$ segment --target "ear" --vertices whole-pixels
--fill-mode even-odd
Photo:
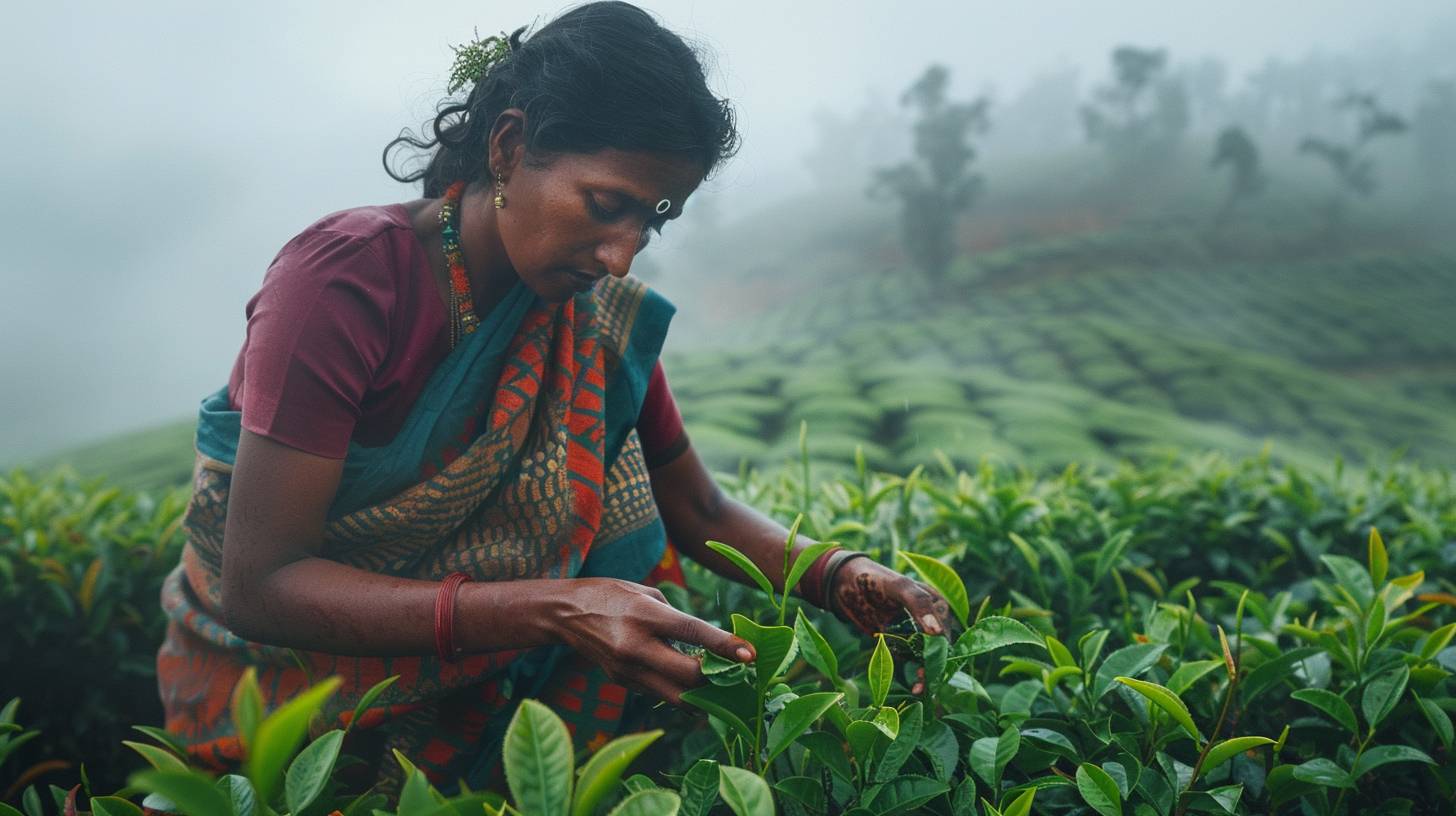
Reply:
[[[526,113],[520,108],[508,108],[500,113],[493,125],[489,139],[488,168],[492,175],[498,170],[506,181],[512,176],[519,165],[524,159],[525,151],[525,131]]]

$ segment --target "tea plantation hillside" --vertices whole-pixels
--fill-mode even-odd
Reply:
[[[940,283],[888,261],[806,262],[801,273],[774,278],[776,306],[760,308],[715,331],[714,349],[668,350],[668,374],[697,447],[715,467],[733,470],[742,460],[771,467],[797,456],[801,421],[807,421],[816,459],[846,464],[859,445],[877,468],[908,469],[943,451],[965,465],[985,455],[1038,467],[1156,454],[1169,449],[1215,449],[1237,456],[1256,454],[1268,444],[1282,460],[1308,464],[1338,456],[1366,462],[1399,453],[1424,464],[1456,465],[1456,336],[1448,317],[1456,312],[1456,252],[1426,248],[1349,250],[1331,256],[1296,244],[1223,237],[1219,245],[1192,228],[1146,226],[1111,229],[1035,241],[965,256]],[[126,486],[146,487],[184,482],[191,468],[190,419],[61,454],[39,464],[71,461],[85,474],[106,474]]]
[[[1456,255],[1438,250],[1380,251],[1292,260],[1218,259],[1195,232],[1170,229],[1105,232],[1047,241],[969,257],[941,283],[892,267],[838,270],[781,296],[790,306],[764,310],[718,338],[725,352],[669,355],[669,372],[697,446],[722,465],[742,456],[772,464],[797,454],[800,420],[808,420],[814,450],[827,457],[846,459],[860,442],[873,463],[902,469],[927,460],[938,448],[965,462],[987,454],[1041,466],[1144,454],[1172,447],[1249,453],[1272,441],[1276,455],[1295,462],[1335,456],[1370,461],[1400,449],[1419,462],[1456,464],[1456,335],[1448,319],[1456,310]],[[753,340],[780,337],[771,347]]]

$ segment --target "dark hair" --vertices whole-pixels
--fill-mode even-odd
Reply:
[[[525,140],[527,154],[539,157],[555,152],[591,153],[604,148],[664,152],[700,160],[705,176],[737,151],[739,140],[732,107],[709,91],[697,53],[678,36],[660,25],[646,12],[627,2],[591,2],[566,12],[523,40],[524,27],[510,35],[511,52],[476,83],[465,101],[446,98],[426,126],[434,135],[429,141],[405,131],[385,147],[383,159],[387,174],[404,183],[422,181],[425,197],[439,197],[453,181],[491,178],[486,164],[490,131],[500,113],[512,106],[526,111]],[[401,175],[390,166],[390,152],[404,144],[422,153],[432,152],[425,166]]]

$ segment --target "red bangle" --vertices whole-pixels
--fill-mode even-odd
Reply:
[[[435,636],[437,656],[444,662],[453,662],[456,658],[453,634],[453,623],[455,608],[455,597],[461,584],[471,580],[470,576],[462,572],[454,572],[444,578],[437,594],[435,606]]]
[[[820,608],[825,608],[825,597],[824,576],[827,565],[835,553],[840,552],[843,548],[835,546],[820,555],[803,576],[799,584],[800,593],[805,600]]]

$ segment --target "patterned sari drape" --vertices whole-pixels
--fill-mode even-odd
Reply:
[[[600,576],[647,582],[682,579],[654,504],[640,447],[633,428],[674,307],[635,279],[609,280],[563,304],[545,304],[520,283],[438,367],[394,441],[381,448],[351,446],[324,533],[321,556],[386,575],[433,580],[461,570],[477,581]],[[383,658],[330,655],[246,641],[226,630],[220,612],[222,546],[229,487],[241,421],[221,389],[202,401],[192,497],[184,522],[187,538],[179,565],[165,580],[161,600],[170,622],[156,663],[168,730],[182,739],[195,761],[220,770],[237,766],[242,752],[228,711],[231,691],[246,668],[253,665],[270,708],[322,678],[338,674],[344,682],[324,713],[330,728],[345,725],[362,693],[387,676],[400,676],[361,719],[355,730],[374,730],[446,787],[460,778],[479,788],[497,780],[500,733],[520,698],[542,697],[562,714],[583,752],[606,740],[617,728],[626,694],[597,670],[561,646],[471,655],[447,664],[432,656]],[[391,759],[378,768],[386,789],[398,776]]]

